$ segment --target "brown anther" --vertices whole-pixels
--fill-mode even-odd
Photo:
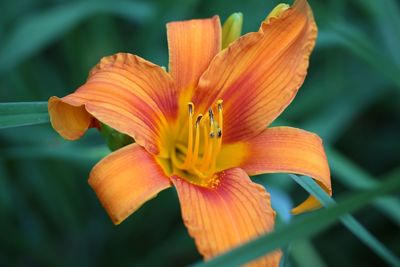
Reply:
[[[190,116],[192,113],[193,115],[193,105],[194,107],[193,103],[189,102],[188,104],[188,108]]]
[[[210,124],[214,121],[214,115],[212,109],[210,108],[208,112],[209,112]]]
[[[222,105],[223,101],[222,100],[218,100],[217,104],[218,112],[221,112],[222,110]]]
[[[198,127],[203,116],[204,115],[200,114],[197,116],[196,123],[196,127]]]
[[[222,132],[221,128],[218,128],[217,133],[217,137],[220,138],[222,137]]]

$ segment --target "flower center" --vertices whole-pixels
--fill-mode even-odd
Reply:
[[[223,117],[222,100],[218,100],[216,103],[217,117],[211,107],[206,115],[201,114],[195,115],[193,102],[188,102],[188,119],[187,142],[177,141],[172,152],[172,160],[173,172],[184,176],[193,182],[201,185],[205,185],[209,186],[213,179],[207,179],[214,175],[216,168],[217,157],[220,151],[221,147],[223,131]]]

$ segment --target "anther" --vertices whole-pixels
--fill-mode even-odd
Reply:
[[[222,112],[222,106],[223,100],[218,100],[217,103],[218,112]]]
[[[177,150],[173,150],[172,157],[173,161],[176,168],[184,170],[199,176],[201,178],[209,178],[216,169],[217,157],[221,149],[223,130],[223,114],[222,100],[218,100],[214,109],[210,108],[205,116],[199,113],[194,120],[195,105],[191,102],[188,102],[188,128],[186,133],[188,134],[187,147],[183,147],[177,146]],[[204,149],[199,149],[201,144]],[[214,113],[215,108],[217,113]]]
[[[221,128],[218,128],[217,131],[217,137],[220,138],[222,137],[222,132]]]
[[[193,114],[194,104],[191,102],[189,102],[188,105],[189,114],[192,115]]]
[[[196,125],[195,123],[196,127],[199,127],[200,122],[203,117],[203,115],[201,114],[199,114],[196,120]]]
[[[214,121],[214,115],[212,110],[210,107],[209,112],[210,124],[212,125]]]

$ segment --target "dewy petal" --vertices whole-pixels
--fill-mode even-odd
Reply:
[[[197,84],[200,76],[206,69],[211,61],[221,48],[221,25],[218,15],[208,19],[198,19],[186,21],[171,22],[167,24],[167,32],[169,52],[169,71],[174,79],[177,86],[178,90],[184,94],[188,93],[189,95]]]
[[[321,139],[315,134],[299,129],[288,127],[275,127],[267,129],[254,139],[247,141],[247,149],[243,150],[247,154],[240,165],[249,175],[255,175],[265,173],[292,173],[309,176],[316,180],[323,188],[327,193],[332,194],[330,172],[328,163]],[[305,202],[293,210],[293,213],[299,213],[320,207],[320,203],[314,198],[310,196]]]
[[[244,35],[226,49],[222,51],[214,58],[209,67],[200,79],[193,98],[193,102],[200,112],[207,109],[219,99],[224,100],[224,124],[223,143],[232,143],[239,140],[251,138],[257,135],[279,115],[291,102],[305,78],[309,62],[309,57],[314,45],[317,34],[317,30],[311,9],[305,0],[298,0],[292,7],[282,12],[278,18],[269,18],[267,22],[262,23],[260,31]]]
[[[123,133],[135,138],[136,142],[144,147],[151,153],[158,154],[167,150],[160,151],[161,144],[167,148],[169,137],[169,130],[177,116],[177,93],[172,78],[162,68],[134,55],[124,53],[120,53],[115,55],[103,58],[100,62],[91,72],[87,82],[75,92],[63,98],[52,97],[49,101],[49,111],[53,127],[64,137],[68,139],[77,139],[86,131],[92,118],[89,114],[98,120]]]
[[[170,187],[170,181],[156,161],[154,157],[143,148],[136,144],[131,144],[110,154],[98,163],[93,169],[90,174],[89,183],[97,195],[99,199],[114,223],[118,224],[131,214],[146,202],[154,197],[161,191]]]
[[[214,188],[209,188],[197,186],[177,177],[171,177],[177,191],[181,206],[182,216],[189,233],[195,240],[196,245],[200,253],[207,259],[213,257],[254,238],[262,234],[273,230],[275,214],[271,207],[269,194],[265,191],[264,187],[252,182],[244,171],[238,168],[234,168],[218,173],[219,182]],[[278,266],[281,254],[279,250],[269,255],[254,262],[254,266]]]

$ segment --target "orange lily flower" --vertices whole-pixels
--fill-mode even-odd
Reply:
[[[266,127],[289,105],[305,78],[309,62],[309,57],[316,40],[317,30],[311,10],[306,0],[296,0],[292,7],[279,5],[262,23],[259,31],[247,34],[234,41],[225,49],[221,50],[221,25],[218,15],[211,18],[168,23],[167,28],[169,52],[169,72],[158,66],[135,55],[122,53],[103,58],[97,66],[93,68],[86,83],[73,93],[62,98],[52,97],[48,100],[52,126],[65,139],[74,140],[79,138],[99,121],[133,138],[136,142],[112,153],[99,162],[90,173],[89,182],[114,223],[119,224],[142,205],[161,191],[173,185],[178,193],[184,222],[200,253],[207,259],[215,256],[262,234],[273,230],[275,214],[271,207],[269,195],[263,187],[251,181],[249,175],[280,172],[301,174],[312,177],[331,195],[330,173],[321,139],[316,135],[306,131],[289,127]],[[278,266],[281,252],[277,251],[253,262],[257,266]],[[293,210],[295,214],[320,207],[318,201],[311,197]]]

